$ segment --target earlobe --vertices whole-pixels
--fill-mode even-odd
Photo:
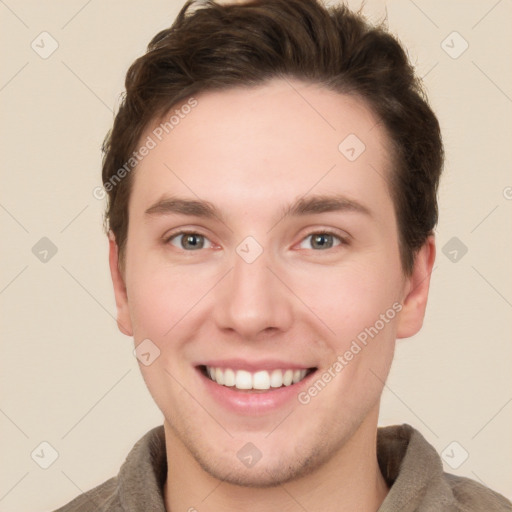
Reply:
[[[127,336],[133,336],[133,330],[128,305],[128,298],[124,278],[119,268],[119,250],[114,236],[110,231],[109,236],[109,262],[115,297],[117,312],[117,324],[120,331]]]
[[[397,330],[397,338],[406,338],[412,336],[418,332],[422,326],[426,308],[430,283],[430,279],[435,259],[435,255],[436,249],[434,236],[430,236],[416,254],[413,270],[411,274],[406,280],[404,298],[402,302],[403,307],[400,313]]]

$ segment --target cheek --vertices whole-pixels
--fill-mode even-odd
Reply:
[[[362,265],[323,269],[318,272],[305,272],[300,276],[295,276],[294,280],[296,284],[293,288],[299,297],[303,297],[306,304],[329,329],[338,341],[342,344],[351,339],[366,328],[375,324],[376,320],[394,304],[398,295],[397,277],[392,269],[383,270],[376,265],[366,265]]]
[[[133,280],[128,291],[130,310],[135,338],[149,338],[156,342],[160,339],[165,337],[166,333],[186,314],[186,309],[191,300],[187,295],[191,291],[175,280],[169,279],[169,276],[155,274],[151,275],[141,275]]]
[[[333,384],[330,388],[331,398],[335,403],[353,411],[367,410],[375,401],[382,391],[382,382],[388,373],[393,356],[396,336],[396,323],[401,305],[395,300],[398,295],[397,277],[401,274],[392,269],[387,273],[378,267],[366,266],[332,269],[329,275],[318,274],[307,283],[300,293],[305,293],[309,289],[308,305],[329,329],[330,333],[325,339],[327,354],[324,371],[331,369],[336,376],[332,378]]]
[[[145,254],[133,258],[130,273],[131,279],[127,284],[131,318],[136,339],[149,338],[157,343],[170,335],[176,326],[181,325],[182,321],[198,313],[206,302],[202,300],[215,283],[215,277],[210,269],[191,265],[178,268],[156,259],[152,259]]]

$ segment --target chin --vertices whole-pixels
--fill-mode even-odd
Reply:
[[[277,487],[288,482],[300,479],[313,472],[324,463],[324,458],[318,454],[312,457],[305,458],[294,456],[287,458],[281,454],[278,460],[264,461],[264,456],[251,468],[244,468],[241,470],[239,464],[233,465],[232,461],[216,462],[212,460],[204,461],[196,458],[196,460],[203,470],[211,476],[226,483],[239,487],[266,488]]]

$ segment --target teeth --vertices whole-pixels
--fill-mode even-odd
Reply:
[[[288,386],[292,384],[293,382],[293,370],[286,370],[283,375],[283,384],[284,386]]]
[[[215,380],[220,384],[224,384],[224,376],[222,371],[220,368],[216,368],[215,371]]]
[[[241,370],[236,372],[235,381],[235,388],[245,390],[252,389],[252,378],[251,373],[243,370]],[[222,378],[220,382],[217,378],[216,381],[219,384],[223,384]],[[217,377],[219,370],[223,374],[221,369],[217,368],[216,373]]]
[[[270,376],[270,385],[275,388],[280,387],[283,385],[283,374],[281,370],[273,370]]]
[[[255,389],[264,390],[268,390],[270,387],[270,377],[268,371],[258,371],[253,375],[252,380],[252,387]]]
[[[235,372],[234,371],[230,369],[226,369],[224,372],[224,385],[230,387],[235,386],[236,380]]]
[[[224,369],[216,367],[210,367],[206,366],[206,371],[211,380],[228,387],[234,387],[241,390],[248,390],[252,389],[261,390],[267,390],[271,388],[277,388],[298,383],[306,376],[307,370],[290,369],[284,370],[277,369],[270,372],[262,370],[253,373],[243,370]]]

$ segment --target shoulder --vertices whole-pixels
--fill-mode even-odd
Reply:
[[[460,512],[473,512],[485,510],[487,512],[512,512],[512,506],[511,502],[501,495],[473,480],[467,478],[445,473],[444,477],[451,490],[454,499]]]
[[[413,427],[406,424],[379,428],[377,443],[377,452],[380,469],[389,487],[389,492],[378,512],[395,512],[399,510],[413,510],[417,512],[482,512],[512,512],[512,503],[501,495],[473,480],[444,472],[442,460],[433,446]]]
[[[106,512],[121,512],[122,510],[118,499],[117,486],[118,488],[117,476],[108,480],[94,488],[82,494],[54,512],[89,512],[99,510]]]
[[[54,511],[57,512],[117,512],[143,510],[150,510],[154,512],[164,512],[163,489],[167,471],[165,442],[164,427],[159,426],[146,433],[132,448],[117,475],[94,488],[82,494],[66,505]]]

